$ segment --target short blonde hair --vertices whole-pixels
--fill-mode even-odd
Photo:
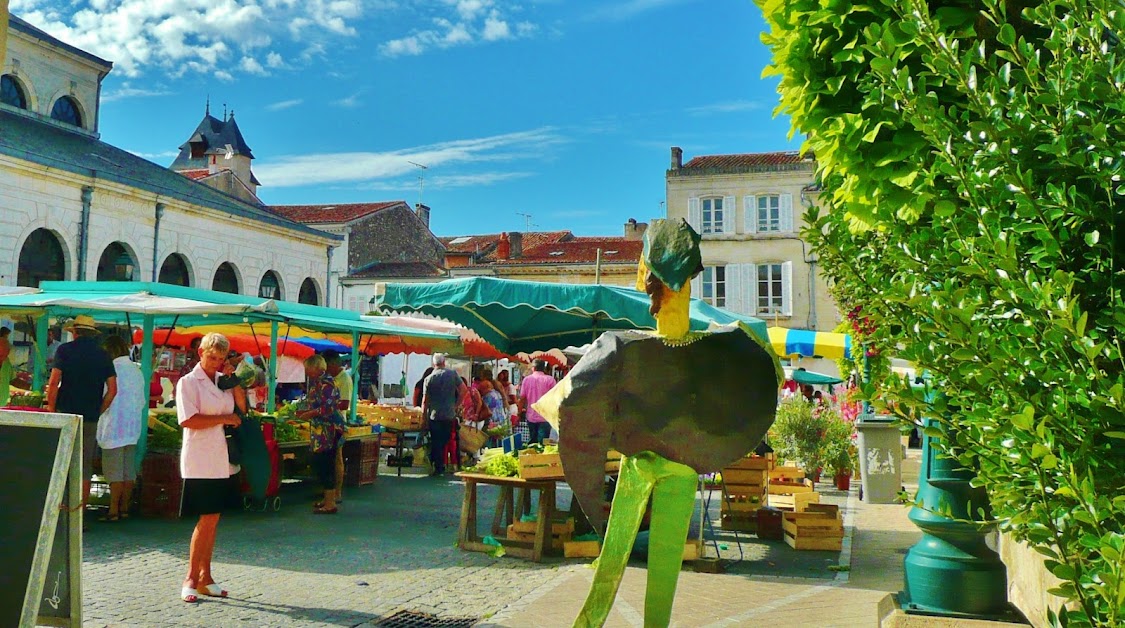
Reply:
[[[326,371],[327,367],[325,359],[320,355],[314,354],[306,359],[304,362],[304,366],[322,371]]]
[[[229,353],[230,345],[229,341],[224,335],[212,332],[207,334],[203,337],[199,347],[201,352],[207,352],[216,351],[225,354]]]

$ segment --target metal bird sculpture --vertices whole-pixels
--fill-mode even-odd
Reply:
[[[759,444],[774,419],[781,368],[771,348],[740,325],[703,332],[689,332],[690,279],[702,270],[698,235],[685,221],[659,221],[646,232],[637,285],[650,296],[657,325],[656,334],[637,331],[605,332],[565,378],[534,407],[559,428],[559,450],[568,481],[586,516],[605,538],[592,589],[574,626],[602,626],[608,615],[648,502],[652,499],[645,626],[668,625],[699,474],[717,471],[749,453]],[[611,447],[624,455],[609,517],[604,512],[604,460]]]

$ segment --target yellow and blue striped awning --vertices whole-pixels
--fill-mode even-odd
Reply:
[[[790,329],[779,327],[770,327],[768,332],[771,343],[776,353],[780,356],[798,355],[807,357],[818,356],[830,359],[851,358],[851,336],[846,334],[798,329]]]

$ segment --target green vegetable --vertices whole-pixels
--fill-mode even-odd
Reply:
[[[519,469],[519,463],[515,456],[505,453],[500,448],[484,449],[483,451],[481,461],[469,471],[500,477],[513,477],[518,475]]]

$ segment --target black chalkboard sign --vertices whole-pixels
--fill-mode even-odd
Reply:
[[[76,504],[80,501],[80,416],[28,412],[0,411],[0,504],[0,546],[3,550],[5,569],[0,570],[0,626],[32,626],[38,624],[65,626],[80,626],[79,584],[81,559],[81,533],[80,514],[59,508],[65,502]]]

